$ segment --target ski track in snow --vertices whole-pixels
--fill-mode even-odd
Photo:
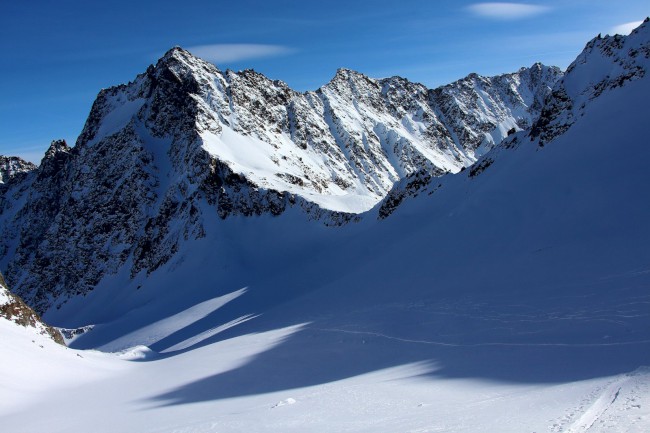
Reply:
[[[588,431],[594,424],[617,400],[621,392],[621,388],[624,383],[630,380],[628,376],[615,381],[605,388],[605,389],[601,395],[580,417],[565,433],[576,433]]]
[[[423,344],[450,347],[476,347],[497,346],[520,347],[598,347],[621,346],[627,346],[648,343],[650,343],[650,339],[645,340],[607,343],[515,343],[497,342],[475,343],[454,343],[416,339],[401,338],[377,332],[348,330],[332,328],[309,328],[312,330],[327,332],[334,332],[348,334],[362,335],[387,339],[406,343]]]
[[[650,415],[650,367],[640,367],[636,371],[616,377],[601,385],[594,388],[587,396],[583,398],[580,405],[567,411],[563,417],[554,421],[550,428],[551,432],[572,433],[620,433],[624,432],[645,433]]]

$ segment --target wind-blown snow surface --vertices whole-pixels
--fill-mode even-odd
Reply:
[[[45,384],[12,405],[10,391],[0,387],[0,423],[6,431],[93,432],[396,431],[429,432],[645,432],[650,429],[650,346],[650,240],[648,188],[650,176],[646,125],[650,80],[642,74],[584,100],[558,134],[542,134],[532,140],[522,133],[492,154],[482,173],[463,172],[436,180],[416,198],[404,201],[389,218],[377,222],[374,211],[359,223],[333,229],[305,219],[299,209],[289,209],[279,217],[231,217],[205,226],[205,238],[183,244],[174,259],[145,278],[140,274],[132,282],[127,272],[104,281],[94,290],[45,315],[53,323],[69,327],[97,325],[72,343],[74,347],[128,351],[120,356],[97,358],[89,373],[66,384]],[[73,348],[10,345],[21,349],[3,359],[3,371],[16,371],[15,379],[34,386],[34,378],[18,368],[24,360],[61,359]],[[647,48],[650,29],[647,24],[622,44],[622,51],[641,40]],[[606,62],[597,62],[591,72],[595,84],[613,71]],[[53,375],[73,369],[71,361],[50,366]],[[601,56],[598,43],[589,56]],[[151,348],[128,348],[146,342]]]

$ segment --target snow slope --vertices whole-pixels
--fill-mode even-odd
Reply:
[[[106,354],[94,367],[108,376],[83,378],[66,389],[44,385],[4,411],[0,421],[8,431],[239,432],[247,431],[576,432],[644,432],[650,430],[650,292],[650,240],[647,161],[650,157],[646,136],[647,101],[650,94],[650,26],[646,23],[626,38],[605,38],[589,44],[581,58],[592,79],[573,87],[572,71],[584,73],[576,64],[553,91],[570,99],[550,99],[533,134],[520,132],[479,160],[480,168],[433,180],[395,208],[387,219],[378,219],[380,204],[357,223],[334,228],[304,218],[302,210],[290,206],[278,218],[267,214],[206,221],[202,238],[182,241],[174,258],[151,272],[132,277],[126,268],[102,280],[96,289],[47,312],[46,319],[67,328],[96,325],[71,343],[76,348],[127,351],[130,361]],[[2,358],[10,370],[25,360],[50,359],[27,344],[29,349]],[[616,85],[600,85],[620,71],[621,60],[628,59],[635,76]],[[10,395],[3,390],[0,407],[7,407]],[[199,203],[201,213],[210,211],[209,203]]]
[[[302,209],[303,218],[316,219],[327,225],[341,225],[356,219],[355,214],[372,208],[399,179],[419,170],[436,177],[469,165],[511,131],[528,127],[541,112],[541,102],[562,74],[558,68],[536,64],[513,73],[492,77],[470,76],[442,88],[433,90],[399,77],[375,79],[341,68],[330,82],[315,91],[302,93],[253,71],[223,71],[180,48],[174,48],[132,82],[100,91],[74,148],[55,140],[38,167],[0,188],[0,265],[15,291],[40,313],[60,306],[71,297],[90,292],[106,275],[150,273],[176,258],[184,243],[205,237],[205,227],[212,219],[269,214],[278,216],[291,207]]]
[[[3,275],[0,272],[0,320],[6,321],[27,328],[33,333],[42,335],[50,338],[60,344],[65,344],[62,335],[55,329],[44,323],[39,316],[16,295],[12,293],[6,285]]]
[[[69,401],[67,396],[74,393],[74,389],[102,379],[113,377],[128,366],[121,362],[115,362],[115,356],[92,351],[76,351],[62,346],[33,328],[22,326],[0,317],[0,333],[2,337],[2,355],[0,361],[0,418],[4,420],[8,416],[12,416],[26,407],[35,404],[39,407],[56,406],[60,412],[56,416],[62,418],[69,417],[70,408],[57,406],[63,401]],[[5,426],[6,431],[28,431],[31,427],[22,427],[18,424],[12,427]],[[56,423],[55,419],[47,419],[44,425]],[[22,421],[28,423],[30,416]]]

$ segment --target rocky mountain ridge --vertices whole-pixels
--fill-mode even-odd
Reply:
[[[0,185],[6,184],[14,178],[14,177],[22,175],[38,168],[32,163],[15,156],[0,156]]]
[[[20,295],[41,313],[73,296],[88,293],[102,278],[128,266],[130,277],[151,272],[170,260],[184,243],[203,237],[206,218],[281,214],[289,208],[301,209],[309,217],[333,226],[345,223],[381,200],[396,181],[418,171],[434,177],[469,166],[511,131],[529,127],[540,112],[542,100],[562,73],[556,68],[537,65],[490,79],[473,74],[453,84],[433,90],[398,77],[378,80],[341,68],[330,82],[314,92],[298,93],[279,80],[271,80],[254,71],[224,72],[176,47],[132,82],[101,91],[74,148],[59,140],[52,143],[40,166],[4,188],[0,213],[0,265]]]
[[[498,159],[498,154],[516,148],[524,141],[534,141],[540,148],[565,133],[585,112],[591,103],[607,92],[624,86],[631,81],[642,79],[648,72],[648,60],[650,56],[650,45],[648,41],[649,22],[647,18],[643,24],[628,36],[614,35],[598,36],[587,43],[583,51],[569,66],[565,74],[554,86],[542,107],[540,116],[526,129],[519,131],[512,131],[486,155],[481,158],[462,174],[469,179],[477,177]],[[420,170],[397,182],[375,209],[379,218],[387,218],[404,200],[423,194],[432,194],[443,185],[434,181],[426,171]]]

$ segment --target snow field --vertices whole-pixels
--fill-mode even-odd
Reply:
[[[96,325],[71,343],[79,350],[100,347],[115,354],[67,349],[27,336],[26,331],[2,323],[3,345],[0,366],[2,385],[0,424],[9,431],[35,432],[398,432],[645,432],[650,430],[650,294],[649,170],[646,122],[650,80],[635,79],[609,89],[579,109],[569,129],[543,146],[523,135],[517,146],[494,153],[494,162],[474,179],[465,172],[443,178],[436,188],[404,202],[388,220],[377,221],[372,210],[361,222],[331,229],[292,208],[278,218],[267,216],[206,221],[204,238],[181,245],[176,259],[149,274],[130,280],[127,271],[105,278],[94,291],[47,313],[46,319],[60,326]],[[585,76],[603,78],[609,72],[597,58]]]

